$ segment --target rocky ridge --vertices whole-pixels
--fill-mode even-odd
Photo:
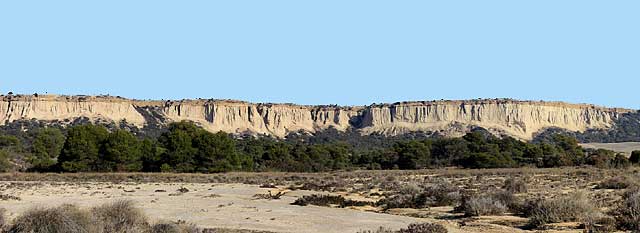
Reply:
[[[379,133],[387,135],[395,135],[418,131],[436,132],[450,136],[458,136],[475,127],[481,127],[498,134],[503,134],[526,140],[530,140],[539,132],[548,128],[557,128],[580,133],[590,129],[607,129],[613,126],[620,115],[633,110],[601,107],[587,104],[571,104],[559,102],[521,101],[505,99],[452,100],[401,102],[390,104],[374,104],[367,106],[315,106],[288,104],[254,103],[231,100],[202,100],[158,101],[132,100],[119,97],[105,96],[16,95],[0,96],[0,125],[7,124],[17,120],[31,120],[67,122],[79,118],[87,118],[93,121],[124,122],[140,127],[150,124],[165,124],[176,121],[189,120],[212,132],[222,131],[236,133],[262,134],[283,137],[290,133],[302,131],[311,133],[331,128],[343,131],[350,129],[357,130],[363,134]]]

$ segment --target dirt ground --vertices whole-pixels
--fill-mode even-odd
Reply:
[[[58,206],[62,204],[74,204],[88,208],[116,200],[132,200],[151,218],[151,222],[164,220],[189,222],[205,228],[243,229],[273,232],[306,232],[345,233],[379,229],[380,226],[397,230],[413,223],[428,222],[441,224],[451,232],[494,232],[499,233],[536,232],[542,229],[526,229],[528,219],[515,214],[505,214],[497,216],[466,217],[454,210],[454,206],[446,206],[415,209],[383,209],[371,206],[338,208],[308,205],[304,206],[290,205],[300,197],[313,194],[324,194],[339,195],[352,200],[376,201],[382,198],[375,193],[384,193],[412,185],[446,181],[467,191],[482,192],[500,188],[508,177],[519,177],[527,181],[528,191],[516,195],[521,199],[546,198],[578,191],[587,192],[590,199],[604,209],[611,207],[619,197],[622,190],[599,189],[593,188],[600,182],[611,177],[628,174],[637,174],[637,170],[600,170],[592,168],[564,168],[559,169],[505,169],[471,170],[453,169],[410,171],[365,171],[326,173],[238,173],[203,175],[191,174],[59,174],[0,174],[0,194],[15,196],[21,200],[0,200],[0,208],[7,209],[6,216],[9,220],[31,208],[41,206]],[[559,223],[545,226],[545,232],[583,232],[578,223]],[[256,194],[269,194],[286,193],[278,199],[260,199]]]
[[[10,219],[30,208],[37,206],[57,206],[63,204],[75,204],[87,208],[115,200],[124,199],[135,201],[152,220],[182,220],[207,228],[222,228],[260,230],[278,232],[356,232],[360,230],[372,230],[382,226],[398,229],[411,223],[426,221],[421,219],[387,214],[382,214],[349,209],[343,209],[312,206],[296,206],[290,204],[300,195],[314,193],[310,191],[291,191],[278,200],[254,199],[255,194],[268,193],[269,189],[260,188],[256,185],[232,184],[157,183],[143,184],[79,183],[37,182],[4,182],[0,185],[5,187],[4,192],[21,198],[21,200],[7,200],[0,203],[1,207],[7,209],[7,214]],[[189,192],[181,193],[176,190],[186,188]]]

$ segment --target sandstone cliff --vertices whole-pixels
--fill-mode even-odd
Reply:
[[[461,135],[472,127],[482,127],[494,132],[508,135],[522,139],[530,139],[539,131],[552,127],[581,132],[588,129],[606,129],[612,126],[617,118],[630,110],[554,102],[517,101],[504,99],[486,100],[407,102],[359,107],[319,106],[308,106],[288,104],[257,104],[238,101],[220,100],[146,101],[130,100],[117,97],[101,96],[49,96],[2,96],[0,103],[0,124],[6,124],[20,119],[64,122],[82,117],[97,121],[126,122],[142,128],[146,124],[164,124],[175,121],[186,120],[194,121],[207,130],[240,133],[265,134],[282,137],[292,132],[302,131],[315,132],[332,127],[342,131],[349,129],[358,130],[364,134],[375,133],[394,135],[415,131],[431,131],[453,136]]]

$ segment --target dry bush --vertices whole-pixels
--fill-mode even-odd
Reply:
[[[585,221],[584,228],[585,228],[585,232],[594,233],[602,233],[615,232],[616,230],[616,220],[613,218],[609,216],[599,215],[595,215],[597,216],[590,217]]]
[[[621,229],[636,232],[640,232],[640,188],[634,188],[624,193],[621,203],[617,209],[613,213],[616,219],[618,225]]]
[[[497,199],[490,195],[481,195],[479,196],[473,196],[465,200],[461,207],[466,216],[475,216],[496,215],[500,215],[507,211],[508,207],[501,201]]]
[[[151,229],[151,233],[200,233],[203,231],[197,227],[196,226],[191,224],[177,223],[157,223],[153,225]]]
[[[274,200],[279,199],[286,193],[279,191],[278,193],[274,194],[270,191],[269,190],[267,194],[256,194],[253,196],[255,199],[259,199]]]
[[[6,210],[4,208],[0,208],[0,232],[2,228],[3,229],[6,223],[5,220],[5,214]]]
[[[342,196],[324,195],[320,195],[312,194],[314,195],[300,197],[295,201],[291,205],[307,206],[305,205],[327,206],[336,205],[342,208],[349,206],[362,206],[373,205],[376,203],[365,201],[359,201],[346,199]]]
[[[521,213],[523,208],[524,203],[511,192],[503,190],[495,190],[487,193],[470,195],[463,198],[460,205],[455,208],[455,211],[465,213],[466,216],[501,215],[506,212],[517,213]]]
[[[577,192],[567,196],[556,197],[549,199],[541,199],[529,202],[525,208],[527,210],[524,214],[530,218],[529,224],[533,227],[537,227],[549,223],[584,221],[599,214],[597,209],[593,205],[583,192]]]
[[[378,229],[373,231],[369,230],[362,231],[356,232],[359,233],[395,233],[397,232],[390,229],[382,227],[381,227]]]
[[[357,233],[447,233],[448,231],[445,227],[439,224],[433,223],[414,223],[416,224],[411,224],[406,228],[401,229],[397,231],[395,231],[385,228],[381,227],[378,229],[374,231],[361,231]]]
[[[598,189],[626,189],[638,183],[632,178],[628,176],[616,176],[603,181],[598,184],[595,188]]]
[[[174,223],[163,223],[155,224],[152,228],[148,223],[145,216],[141,211],[134,207],[133,203],[129,201],[117,201],[93,208],[89,211],[82,210],[73,205],[64,205],[52,208],[34,208],[17,217],[12,224],[6,227],[8,233],[201,233],[202,231],[194,225],[182,222]]]
[[[512,176],[504,181],[503,188],[504,189],[510,192],[515,193],[526,193],[527,191],[527,186],[525,180],[516,178],[517,177]]]
[[[442,181],[432,186],[430,186],[424,189],[423,193],[426,197],[427,201],[427,206],[448,206],[457,204],[461,199],[461,192],[460,188],[446,181]]]
[[[422,194],[421,188],[411,184],[400,186],[396,194],[378,201],[377,204],[378,206],[382,206],[386,209],[399,208],[412,208],[417,209],[426,207],[426,196]]]
[[[92,211],[96,219],[102,223],[103,231],[111,233],[133,233],[146,232],[150,227],[144,214],[138,209],[134,205],[132,201],[120,200],[112,203],[108,203],[98,207],[93,208]]]
[[[399,208],[412,208],[417,209],[436,206],[448,206],[457,204],[461,199],[461,192],[459,188],[446,181],[439,181],[438,183],[421,189],[417,187],[409,185],[401,188],[397,194],[383,199],[378,202],[378,205],[382,206],[386,209]]]
[[[0,200],[5,200],[3,201],[10,200],[15,200],[19,201],[22,199],[19,197],[7,194],[0,194]]]
[[[99,232],[99,229],[96,228],[90,213],[81,210],[73,205],[63,205],[59,207],[49,208],[37,208],[29,210],[15,219],[13,225],[8,228],[8,233],[88,233]]]
[[[397,233],[448,233],[447,229],[443,226],[439,224],[431,223],[419,223],[415,224],[410,224],[406,229],[402,229]]]

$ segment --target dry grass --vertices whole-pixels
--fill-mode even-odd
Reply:
[[[5,214],[6,210],[4,208],[0,208],[0,229],[3,229],[5,226],[6,222],[5,218]]]
[[[595,216],[599,216],[601,215],[598,210],[587,197],[583,192],[577,192],[570,195],[547,199],[541,199],[530,202],[527,207],[527,216],[529,217],[530,225],[533,227],[538,227],[549,223],[572,222],[577,222],[589,220]]]
[[[154,224],[151,228],[151,232],[154,233],[199,233],[203,231],[196,226],[191,224],[177,223],[170,223],[166,222],[168,223],[158,223]]]
[[[526,181],[522,179],[515,177],[512,176],[505,180],[503,187],[506,190],[513,193],[525,193],[527,192],[527,188]]]
[[[138,209],[134,205],[131,201],[114,201],[116,202],[106,204],[87,210],[83,210],[74,205],[65,204],[58,207],[46,208],[36,208],[29,210],[16,218],[11,225],[5,227],[7,233],[190,233],[215,232],[215,230],[204,231],[191,224],[181,223],[160,223],[152,226],[148,223],[145,215]]]
[[[77,207],[73,205],[61,205],[63,206],[51,208],[35,208],[28,211],[15,219],[13,223],[8,229],[9,233],[77,233],[86,233],[101,232],[99,228],[95,224],[94,220],[89,212],[81,210]]]
[[[532,226],[554,226],[563,224],[547,224],[558,222],[583,222],[582,228],[594,231],[609,231],[613,226],[611,222],[614,216],[621,229],[636,229],[640,208],[633,205],[635,199],[640,199],[631,194],[623,194],[622,188],[631,189],[636,186],[634,178],[640,169],[634,168],[627,170],[584,168],[567,168],[537,169],[528,168],[471,170],[459,169],[444,169],[409,171],[362,171],[319,173],[245,173],[205,174],[162,174],[128,173],[36,174],[28,173],[0,174],[0,180],[60,181],[75,183],[91,182],[132,183],[245,183],[266,188],[289,187],[285,192],[298,189],[330,192],[332,197],[310,197],[309,193],[303,193],[308,196],[301,199],[300,203],[334,207],[348,206],[346,196],[359,196],[372,200],[381,200],[374,204],[378,208],[366,208],[372,211],[410,216],[423,216],[427,218],[446,218],[458,216],[449,221],[461,224],[476,221],[481,218],[468,218],[450,211],[446,213],[439,210],[457,206],[460,211],[468,216],[487,215],[510,215],[514,218],[527,217]],[[39,183],[8,182],[0,185],[20,189],[26,185],[35,185]],[[611,213],[609,217],[601,213],[608,213],[618,202],[626,212]],[[512,227],[526,224],[527,219],[522,219],[520,225],[495,221],[491,223]],[[171,226],[163,225],[165,231],[175,229]],[[410,208],[415,209],[403,213],[401,208]],[[263,196],[269,199],[278,196],[273,194]],[[566,195],[579,191],[583,194]],[[534,200],[525,205],[523,200]]]
[[[103,231],[104,232],[133,233],[145,232],[149,227],[145,214],[140,210],[135,207],[132,201],[124,200],[121,200],[105,204],[101,206],[93,208],[92,212],[97,220],[102,223]]]
[[[635,185],[637,185],[637,180],[627,175],[621,175],[623,176],[618,176],[607,179],[599,183],[596,187],[598,189],[625,189]]]
[[[640,188],[634,188],[629,190],[623,195],[623,199],[618,207],[613,213],[621,229],[636,232],[640,232]]]
[[[473,196],[463,202],[462,209],[466,216],[474,216],[497,215],[501,215],[509,210],[507,205],[500,200],[490,195],[482,195],[478,196]]]

